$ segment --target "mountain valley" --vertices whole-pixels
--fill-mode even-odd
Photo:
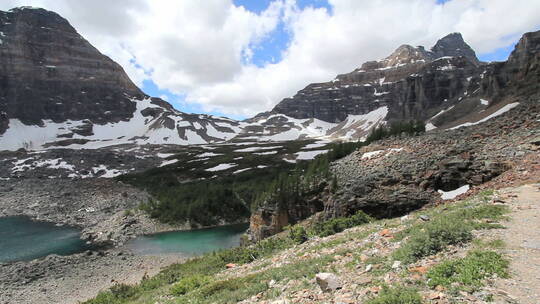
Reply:
[[[79,229],[81,238],[93,249],[67,256],[51,255],[28,261],[0,263],[0,303],[83,303],[94,304],[145,303],[400,303],[375,300],[401,288],[414,299],[407,303],[481,303],[495,297],[499,303],[534,303],[516,301],[510,293],[516,292],[522,301],[527,296],[504,287],[508,266],[495,275],[468,282],[432,284],[435,269],[446,262],[473,257],[478,250],[500,262],[511,249],[484,244],[509,239],[502,226],[518,229],[503,219],[522,219],[524,204],[535,210],[540,174],[540,31],[525,33],[505,62],[482,62],[458,32],[439,39],[433,47],[402,45],[386,58],[368,62],[327,82],[310,84],[270,110],[241,121],[205,114],[190,114],[179,111],[164,99],[148,96],[132,82],[121,66],[90,45],[67,20],[54,12],[38,8],[22,7],[0,12],[0,217],[20,216]],[[172,255],[148,256],[134,254],[125,244],[142,235],[238,224],[250,224],[240,246],[192,258]],[[432,228],[445,237],[453,238],[461,225],[466,228],[460,237],[424,252],[407,244],[421,240]],[[335,289],[321,284],[330,273],[338,277]],[[415,256],[398,256],[410,248],[423,252]],[[517,255],[523,256],[524,246],[511,243]],[[95,286],[85,290],[85,279]],[[444,222],[446,216],[455,222]]]

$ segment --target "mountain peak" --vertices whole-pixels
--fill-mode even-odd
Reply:
[[[393,67],[413,63],[420,61],[428,61],[432,56],[422,47],[414,47],[410,45],[403,44],[394,51],[391,55],[387,57],[382,61],[386,67]]]
[[[448,56],[456,57],[461,56],[465,57],[471,61],[474,65],[479,65],[480,63],[474,51],[464,40],[461,33],[455,32],[449,34],[442,38],[438,40],[431,50],[434,54],[436,58]]]

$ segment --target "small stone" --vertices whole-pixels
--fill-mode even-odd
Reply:
[[[424,221],[428,221],[431,219],[426,215],[421,215],[419,218]]]
[[[227,269],[229,269],[237,267],[237,265],[233,263],[230,263],[225,265]]]
[[[373,269],[373,265],[371,264],[370,264],[366,266],[365,271],[365,272],[369,272]]]
[[[417,267],[413,267],[409,268],[409,270],[410,272],[423,274],[427,273],[428,269],[426,266],[419,266]]]
[[[317,283],[323,292],[327,292],[336,290],[342,288],[342,285],[339,279],[335,274],[329,273],[318,273],[315,277]]]
[[[393,266],[392,264],[392,269],[396,269],[400,268],[401,264],[401,261],[394,261]]]
[[[361,254],[360,257],[359,256],[361,262],[366,262],[369,258],[367,255],[363,254]]]

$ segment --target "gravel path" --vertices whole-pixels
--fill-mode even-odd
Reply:
[[[504,291],[512,299],[517,303],[524,304],[539,304],[540,293],[540,184],[534,184],[511,189],[505,192],[501,195],[502,200],[509,202],[512,210],[511,217],[511,221],[505,226],[508,228],[503,231],[502,238],[507,245],[508,255],[511,260],[511,278],[506,280],[499,280],[496,284],[499,289]]]

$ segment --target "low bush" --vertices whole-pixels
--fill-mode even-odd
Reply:
[[[484,285],[483,280],[496,274],[497,275],[504,278],[508,277],[508,270],[509,262],[496,252],[490,251],[473,251],[464,258],[454,260],[446,261],[432,268],[427,274],[429,287],[434,287],[439,285],[449,287],[454,283],[459,283],[461,287],[468,289],[474,289]]]
[[[182,279],[177,283],[172,286],[170,291],[172,295],[179,296],[183,295],[204,285],[208,284],[212,281],[211,277],[197,274],[198,275],[189,276]]]
[[[394,253],[394,259],[399,260],[405,263],[412,263],[423,257],[438,253],[449,245],[464,243],[472,240],[472,233],[473,227],[469,224],[461,219],[453,217],[447,217],[439,218],[422,226],[422,229],[412,230],[410,238],[405,243],[405,244]]]
[[[364,304],[422,304],[422,298],[418,291],[414,289],[400,286],[390,288],[385,285],[377,297],[367,300]]]
[[[305,243],[308,239],[308,234],[306,230],[303,226],[295,225],[287,228],[289,232],[288,237],[294,242],[298,244]]]
[[[313,232],[315,235],[323,237],[335,234],[343,231],[346,229],[350,228],[371,222],[374,219],[362,211],[358,211],[356,214],[350,217],[344,217],[336,218],[323,222],[315,224],[312,228]]]

